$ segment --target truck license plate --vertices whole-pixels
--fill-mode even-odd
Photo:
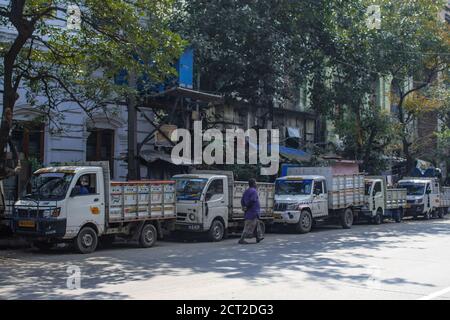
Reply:
[[[19,227],[32,228],[36,227],[35,226],[35,222],[31,220],[23,220],[18,222]]]

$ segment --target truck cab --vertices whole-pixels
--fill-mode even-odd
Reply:
[[[328,214],[328,201],[327,184],[324,176],[306,175],[304,176],[290,176],[278,178],[275,183],[275,195],[274,218],[274,222],[294,226],[297,232],[302,233],[306,233],[310,231],[312,227],[314,219],[327,216]]]
[[[229,178],[227,175],[213,174],[186,174],[184,175],[177,175],[173,177],[176,183],[176,194],[177,200],[176,204],[177,216],[176,229],[181,231],[208,232],[210,240],[215,241],[220,241],[224,236],[228,225],[230,204],[230,191]]]
[[[393,219],[397,222],[401,222],[404,213],[404,209],[407,207],[406,202],[406,189],[388,188],[385,177],[365,177],[365,205],[361,207],[360,213],[364,219],[365,218],[375,224],[381,224],[385,218],[389,218]]]
[[[407,189],[407,196],[408,208],[405,215],[414,217],[423,216],[426,220],[430,219],[433,215],[439,211],[440,201],[440,188],[438,179],[428,178],[404,178],[398,182],[398,187]]]
[[[33,239],[38,246],[52,240],[56,241],[74,239],[83,227],[89,226],[96,231],[98,235],[103,235],[105,224],[105,194],[103,173],[101,167],[68,167],[53,167],[37,170],[33,175],[28,186],[29,193],[24,195],[14,206],[12,223],[13,231],[18,234]]]

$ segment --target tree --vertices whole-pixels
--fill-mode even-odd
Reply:
[[[450,61],[450,30],[448,24],[439,19],[439,14],[445,6],[445,1],[436,0],[419,0],[415,1],[386,1],[383,5],[383,10],[386,14],[383,20],[383,27],[382,32],[378,33],[376,41],[380,53],[378,59],[379,70],[383,74],[388,74],[392,77],[393,97],[393,102],[397,109],[397,119],[401,129],[400,134],[402,142],[402,152],[407,161],[407,170],[411,171],[414,161],[414,155],[411,149],[414,143],[412,139],[411,124],[420,114],[434,108],[439,108],[439,104],[435,103],[429,94],[439,83],[440,74],[447,68]]]
[[[0,47],[3,63],[0,72],[3,82],[3,110],[0,131],[0,179],[15,172],[6,166],[6,151],[12,126],[14,108],[22,86],[26,92],[26,98],[29,103],[42,110],[48,115],[59,112],[66,103],[74,103],[88,114],[105,111],[111,106],[123,101],[124,97],[136,97],[137,93],[134,87],[117,85],[112,79],[120,73],[140,79],[150,79],[154,82],[161,81],[175,72],[172,64],[179,56],[184,45],[180,36],[170,30],[169,25],[172,0],[139,0],[135,1],[115,0],[11,0],[7,6],[0,7],[0,26],[14,28],[13,40],[3,39]],[[76,30],[66,27],[68,5],[73,5],[75,17],[79,13],[80,28]],[[50,117],[49,121],[56,121]]]
[[[179,18],[176,22],[177,29],[195,47],[202,89],[222,93],[227,97],[248,102],[252,105],[267,110],[265,119],[267,128],[272,126],[274,104],[282,104],[287,100],[292,99],[300,84],[306,81],[308,75],[319,66],[324,57],[317,42],[327,43],[326,34],[319,22],[327,16],[326,12],[329,8],[328,1],[318,1],[304,0],[300,1],[278,0],[229,0],[207,1],[197,0],[185,1],[179,0],[178,4]]]
[[[339,1],[334,9],[336,18],[329,29],[334,35],[335,54],[330,56],[330,62],[335,69],[335,105],[340,106],[342,112],[346,113],[348,117],[335,117],[335,123],[341,132],[345,141],[353,141],[346,146],[345,153],[353,155],[355,159],[364,160],[365,169],[372,167],[369,162],[377,153],[384,152],[372,144],[377,141],[387,140],[397,143],[385,133],[392,126],[400,136],[403,156],[407,159],[408,170],[413,166],[413,155],[411,151],[411,123],[419,113],[428,108],[423,104],[431,100],[422,100],[415,113],[406,108],[406,102],[410,96],[426,89],[436,82],[438,75],[448,64],[449,41],[448,25],[438,20],[438,14],[444,7],[443,2],[423,0],[413,1],[363,1],[358,3],[345,1]],[[391,122],[380,121],[380,113],[373,101],[372,95],[375,90],[374,84],[381,79],[391,79],[394,93],[392,101],[398,109],[396,114],[398,126]],[[380,29],[367,27],[367,9],[372,3],[380,6],[382,17]],[[389,148],[389,144],[380,143],[385,148]],[[390,92],[383,92],[384,95],[390,96]]]

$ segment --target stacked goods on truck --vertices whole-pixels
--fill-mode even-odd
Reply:
[[[406,177],[398,182],[398,187],[407,189],[407,199],[408,207],[405,212],[405,216],[416,218],[420,216],[427,220],[433,217],[443,218],[447,213],[450,206],[450,188],[442,187],[438,178],[428,178]]]
[[[360,173],[357,163],[350,161],[336,161],[327,167],[288,167],[286,171],[287,176],[278,178],[275,185],[274,223],[284,225],[292,225],[298,233],[309,233],[315,221],[326,221],[341,224],[343,228],[351,228],[359,208],[364,205],[364,175]]]
[[[24,196],[14,205],[12,225],[14,232],[33,241],[38,248],[47,249],[60,242],[71,242],[80,253],[89,253],[95,251],[99,241],[106,243],[112,242],[115,236],[120,236],[126,239],[135,240],[143,247],[150,247],[154,245],[156,239],[173,228],[176,220],[175,201],[175,183],[171,181],[146,181],[110,182],[109,162],[96,162],[85,164],[81,166],[69,166],[44,168],[35,172],[30,182],[31,193]]]
[[[228,232],[240,232],[244,224],[244,212],[241,206],[241,199],[244,192],[248,187],[248,182],[234,181],[233,172],[225,171],[206,171],[195,171],[191,174],[187,174],[177,175],[172,178],[176,181],[177,197],[177,218],[176,229],[180,231],[207,233],[208,237],[211,241],[219,241],[226,237]],[[262,183],[258,182],[257,187],[261,208],[261,216],[260,229],[263,233],[265,229],[264,222],[270,222],[273,217],[273,208],[274,186],[272,183]]]

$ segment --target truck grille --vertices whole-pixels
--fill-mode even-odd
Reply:
[[[287,204],[285,203],[275,203],[274,207],[274,211],[276,211],[283,212],[287,210]]]
[[[175,220],[180,221],[185,221],[187,216],[187,213],[177,213],[177,219]]]
[[[20,218],[42,218],[44,210],[30,209],[17,209],[17,216]]]

